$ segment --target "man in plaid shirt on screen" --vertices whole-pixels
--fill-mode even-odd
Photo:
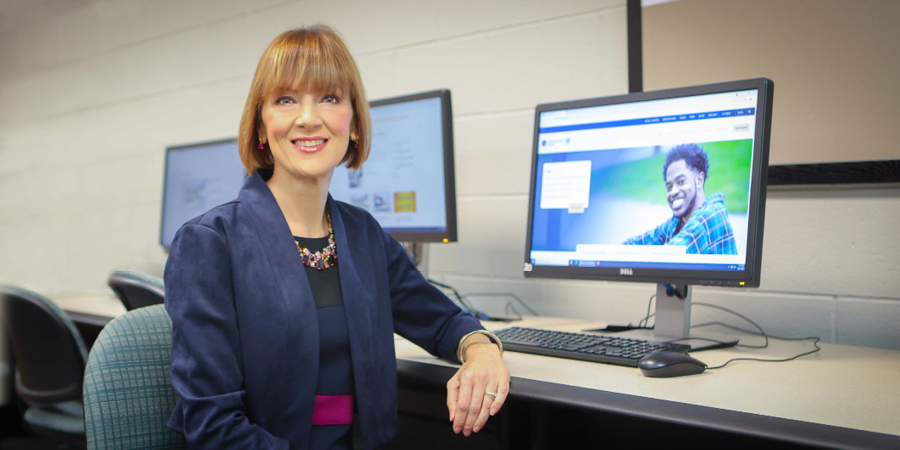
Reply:
[[[654,229],[625,241],[625,245],[660,245],[685,246],[687,254],[738,254],[733,231],[724,202],[724,194],[716,194],[706,198],[704,184],[708,175],[709,163],[707,153],[697,144],[683,144],[672,149],[667,156],[663,172],[668,192],[667,198],[669,205],[673,212],[673,217]]]

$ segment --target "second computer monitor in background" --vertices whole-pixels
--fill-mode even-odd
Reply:
[[[400,242],[455,242],[457,238],[452,119],[450,93],[447,89],[374,101],[369,104],[373,128],[371,154],[360,170],[351,170],[341,166],[336,169],[331,182],[330,192],[335,199],[366,209],[378,220],[381,226]]]
[[[169,249],[176,233],[184,223],[204,213],[213,207],[227,202],[236,198],[247,175],[239,154],[236,139],[224,140],[167,147],[166,153],[160,236],[160,245]]]

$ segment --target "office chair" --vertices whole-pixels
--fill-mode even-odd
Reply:
[[[82,448],[85,444],[82,400],[82,385],[87,349],[72,321],[50,300],[36,293],[17,287],[0,285],[0,318],[10,340],[15,361],[15,393],[28,406],[23,415],[25,425],[34,432],[52,437]]]
[[[84,395],[85,429],[89,450],[162,449],[186,449],[185,439],[165,426],[179,398],[171,386],[170,365],[172,323],[163,305],[153,305],[128,312],[110,322],[102,331],[91,350],[84,378]]]
[[[151,305],[160,304],[164,303],[164,298],[165,292],[163,280],[157,277],[141,273],[126,271],[113,271],[108,278],[108,284],[122,302],[126,309],[129,311]]]

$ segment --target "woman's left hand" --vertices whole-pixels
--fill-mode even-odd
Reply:
[[[508,395],[510,377],[509,372],[501,358],[501,354],[497,345],[489,342],[474,342],[465,348],[466,361],[447,383],[448,396],[447,403],[454,432],[458,434],[462,431],[465,436],[469,436],[472,432],[479,432],[484,426],[487,420],[501,409]],[[486,396],[487,392],[496,393],[496,399]]]

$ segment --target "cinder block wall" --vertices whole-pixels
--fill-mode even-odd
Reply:
[[[126,0],[71,2],[55,0],[31,5],[23,1],[0,19],[0,208],[0,282],[16,283],[50,295],[104,292],[107,272],[124,267],[161,275],[167,257],[157,244],[165,146],[234,136],[255,65],[268,42],[281,31],[300,24],[330,23],[344,35],[360,66],[370,99],[448,87],[453,91],[460,243],[431,246],[428,263],[429,275],[457,286],[461,292],[515,292],[542,314],[628,323],[641,319],[653,286],[624,283],[524,280],[522,273],[534,104],[627,92],[625,7],[623,0],[549,2],[533,1],[333,1],[329,2]],[[900,348],[900,256],[896,223],[900,222],[900,196],[895,189],[848,191],[784,192],[770,195],[761,290],[696,289],[694,299],[738,308],[775,333],[822,336],[828,342]],[[501,312],[507,300],[475,299],[482,310]],[[698,321],[713,316],[696,308]]]

